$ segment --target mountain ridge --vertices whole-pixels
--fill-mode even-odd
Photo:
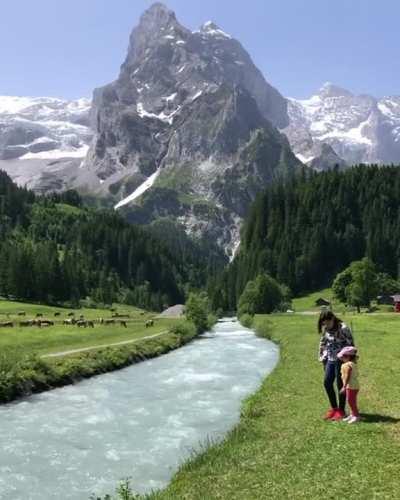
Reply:
[[[339,157],[348,165],[361,163],[378,164],[400,163],[400,96],[378,98],[365,94],[355,95],[347,90],[331,83],[327,83],[309,99],[288,99],[288,108],[291,124],[282,130],[288,137],[295,154],[305,163],[309,164],[318,157],[318,152],[322,144],[328,144]]]

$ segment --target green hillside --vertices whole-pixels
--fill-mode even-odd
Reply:
[[[235,260],[210,289],[215,307],[225,310],[235,310],[237,301],[249,280],[253,280],[258,274],[267,273],[289,287],[295,296],[330,286],[335,276],[352,262],[367,256],[377,267],[378,272],[384,272],[398,279],[398,249],[400,245],[400,169],[396,167],[367,167],[363,165],[342,171],[334,170],[321,173],[311,173],[297,176],[286,182],[272,184],[254,203],[243,226],[240,250]]]
[[[77,307],[82,300],[91,303],[109,304],[117,301],[151,310],[161,310],[167,306],[182,303],[188,290],[203,286],[218,257],[207,259],[202,253],[182,239],[173,244],[155,231],[131,225],[112,210],[97,210],[84,207],[78,194],[72,191],[40,197],[25,189],[17,187],[4,172],[0,172],[0,283],[0,295],[24,301],[55,304],[62,303]]]

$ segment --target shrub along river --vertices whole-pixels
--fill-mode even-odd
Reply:
[[[0,498],[10,500],[16,499],[47,500],[55,498],[85,500],[92,494],[112,493],[120,479],[130,477],[134,489],[140,493],[165,486],[180,464],[205,441],[219,439],[239,421],[241,401],[258,387],[261,381],[276,365],[279,355],[278,347],[266,340],[256,337],[252,331],[242,327],[236,320],[226,320],[217,324],[214,330],[203,335],[191,343],[164,356],[137,364],[119,371],[99,376],[74,385],[33,396],[21,401],[0,407]]]

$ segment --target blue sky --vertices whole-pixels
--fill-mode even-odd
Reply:
[[[398,35],[400,15],[400,2],[395,0],[271,0],[170,0],[165,3],[175,11],[180,22],[194,30],[207,20],[214,20],[220,27],[240,40],[269,82],[275,86],[286,96],[308,97],[326,81],[330,81],[357,93],[368,93],[378,96],[400,94],[400,43]],[[90,97],[93,89],[115,79],[126,53],[129,35],[140,14],[154,2],[143,0],[4,0],[1,7],[0,30],[0,94],[11,95],[51,96],[70,98]]]

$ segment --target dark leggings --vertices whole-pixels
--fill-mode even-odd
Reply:
[[[344,411],[346,402],[346,395],[339,392],[343,386],[340,372],[342,363],[338,360],[336,361],[327,361],[325,364],[325,369],[324,386],[330,402],[332,408],[339,408]],[[334,388],[335,378],[336,380],[338,393],[339,395],[339,406],[337,403],[337,398],[336,393]]]

